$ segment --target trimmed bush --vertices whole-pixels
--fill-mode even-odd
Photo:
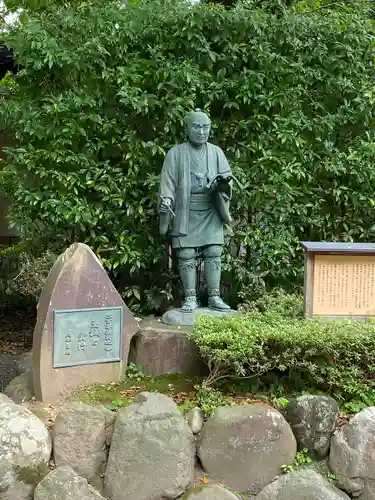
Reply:
[[[157,184],[165,151],[184,138],[183,121],[186,111],[199,105],[210,113],[214,124],[214,140],[227,152],[234,172],[245,188],[236,191],[233,207],[235,223],[226,254],[224,282],[241,301],[253,297],[267,284],[296,285],[302,278],[300,240],[374,240],[375,209],[373,195],[375,189],[373,83],[375,79],[373,60],[373,28],[367,1],[316,8],[309,2],[292,3],[289,9],[274,9],[279,2],[240,2],[232,9],[209,5],[193,6],[178,0],[136,0],[125,6],[114,0],[102,2],[78,2],[29,14],[24,23],[4,37],[23,70],[13,79],[18,85],[0,105],[0,121],[19,143],[8,150],[8,164],[16,173],[17,185],[13,194],[12,221],[35,246],[62,249],[77,239],[90,245],[108,269],[129,305],[158,309],[165,299],[172,299],[171,279],[178,279],[167,268],[168,256],[164,239],[158,235]]]
[[[364,321],[305,319],[291,315],[290,305],[299,301],[298,297],[281,296],[278,301],[276,297],[269,301],[271,305],[262,312],[254,310],[242,316],[237,317],[217,318],[208,316],[200,317],[191,336],[198,346],[201,354],[210,369],[210,374],[205,384],[212,384],[222,379],[252,377],[261,381],[268,389],[277,382],[284,391],[320,390],[331,394],[342,402],[356,400],[365,404],[374,404],[375,374],[375,320]],[[287,305],[289,313],[283,313],[283,305]]]

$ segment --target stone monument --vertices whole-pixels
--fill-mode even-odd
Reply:
[[[160,200],[160,233],[164,235],[171,224],[172,246],[177,253],[179,271],[183,286],[184,300],[181,309],[167,310],[161,321],[168,324],[193,325],[196,313],[223,315],[236,313],[220,297],[221,255],[224,242],[224,225],[231,223],[230,208],[233,176],[228,162],[223,152],[219,147],[208,142],[212,122],[207,115],[198,109],[186,115],[186,124],[188,142],[175,146],[167,153],[161,173],[159,196]],[[197,252],[202,254],[204,262],[204,271],[208,292],[208,308],[199,307],[196,290],[197,286]]]
[[[90,384],[116,382],[121,379],[126,368],[131,340],[139,328],[132,314],[124,303],[95,254],[88,246],[81,243],[74,243],[56,261],[49,274],[39,300],[37,321],[33,339],[33,383],[36,400],[49,404],[59,403],[77,389]]]

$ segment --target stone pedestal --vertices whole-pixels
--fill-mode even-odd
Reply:
[[[129,362],[133,363],[147,376],[157,376],[166,374],[179,373],[185,374],[189,376],[201,375],[205,375],[207,370],[199,355],[198,347],[188,337],[189,327],[172,326],[166,325],[156,318],[149,318],[139,323],[140,330],[133,338],[130,351]]]
[[[228,316],[239,315],[239,312],[231,309],[227,311],[221,311],[215,310],[208,308],[201,307],[196,309],[190,313],[182,312],[181,309],[172,309],[166,312],[162,317],[161,322],[164,324],[169,325],[190,326],[194,325],[197,316],[201,315],[220,316]]]

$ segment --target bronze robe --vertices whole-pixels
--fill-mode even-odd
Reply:
[[[207,192],[204,195],[205,185],[202,190],[197,189],[197,185],[192,185],[191,162],[188,142],[173,147],[166,155],[161,175],[160,186],[160,195],[164,198],[170,198],[172,202],[172,208],[176,216],[172,221],[172,244],[173,248],[197,247],[209,245],[222,245],[224,241],[223,229],[225,223],[216,207],[215,194]],[[208,184],[216,175],[231,176],[230,166],[222,150],[211,143],[207,143],[207,171],[204,179]]]

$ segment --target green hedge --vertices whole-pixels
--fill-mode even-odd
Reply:
[[[291,285],[300,282],[302,270],[298,240],[374,240],[375,211],[373,197],[375,185],[373,85],[375,74],[373,62],[373,30],[366,1],[356,2],[355,8],[335,3],[334,8],[311,8],[314,2],[296,2],[288,9],[274,11],[275,2],[262,2],[270,9],[255,8],[256,2],[245,1],[230,9],[210,5],[190,6],[179,0],[137,1],[123,9],[113,0],[47,9],[29,17],[5,37],[24,69],[15,79],[17,85],[0,106],[0,122],[18,140],[18,147],[8,148],[8,162],[16,175],[12,220],[22,231],[24,238],[37,247],[63,248],[77,239],[89,244],[107,266],[130,305],[156,309],[174,293],[169,283],[177,278],[166,270],[167,257],[165,242],[158,234],[156,189],[165,151],[183,138],[183,118],[187,110],[199,105],[209,112],[214,123],[214,141],[226,151],[234,171],[246,189],[236,192],[233,210],[236,222],[227,248],[238,249],[242,242],[247,254],[226,252],[224,281],[242,301],[261,290],[263,283]]]
[[[317,390],[329,393],[342,402],[348,401],[371,405],[375,403],[375,321],[360,322],[345,320],[330,320],[304,319],[298,316],[302,297],[296,296],[280,295],[272,298],[263,312],[255,309],[242,316],[228,318],[200,317],[194,331],[191,336],[198,346],[201,354],[210,369],[210,374],[206,382],[212,384],[221,380],[234,380],[248,377],[253,378],[256,386],[288,393]]]

